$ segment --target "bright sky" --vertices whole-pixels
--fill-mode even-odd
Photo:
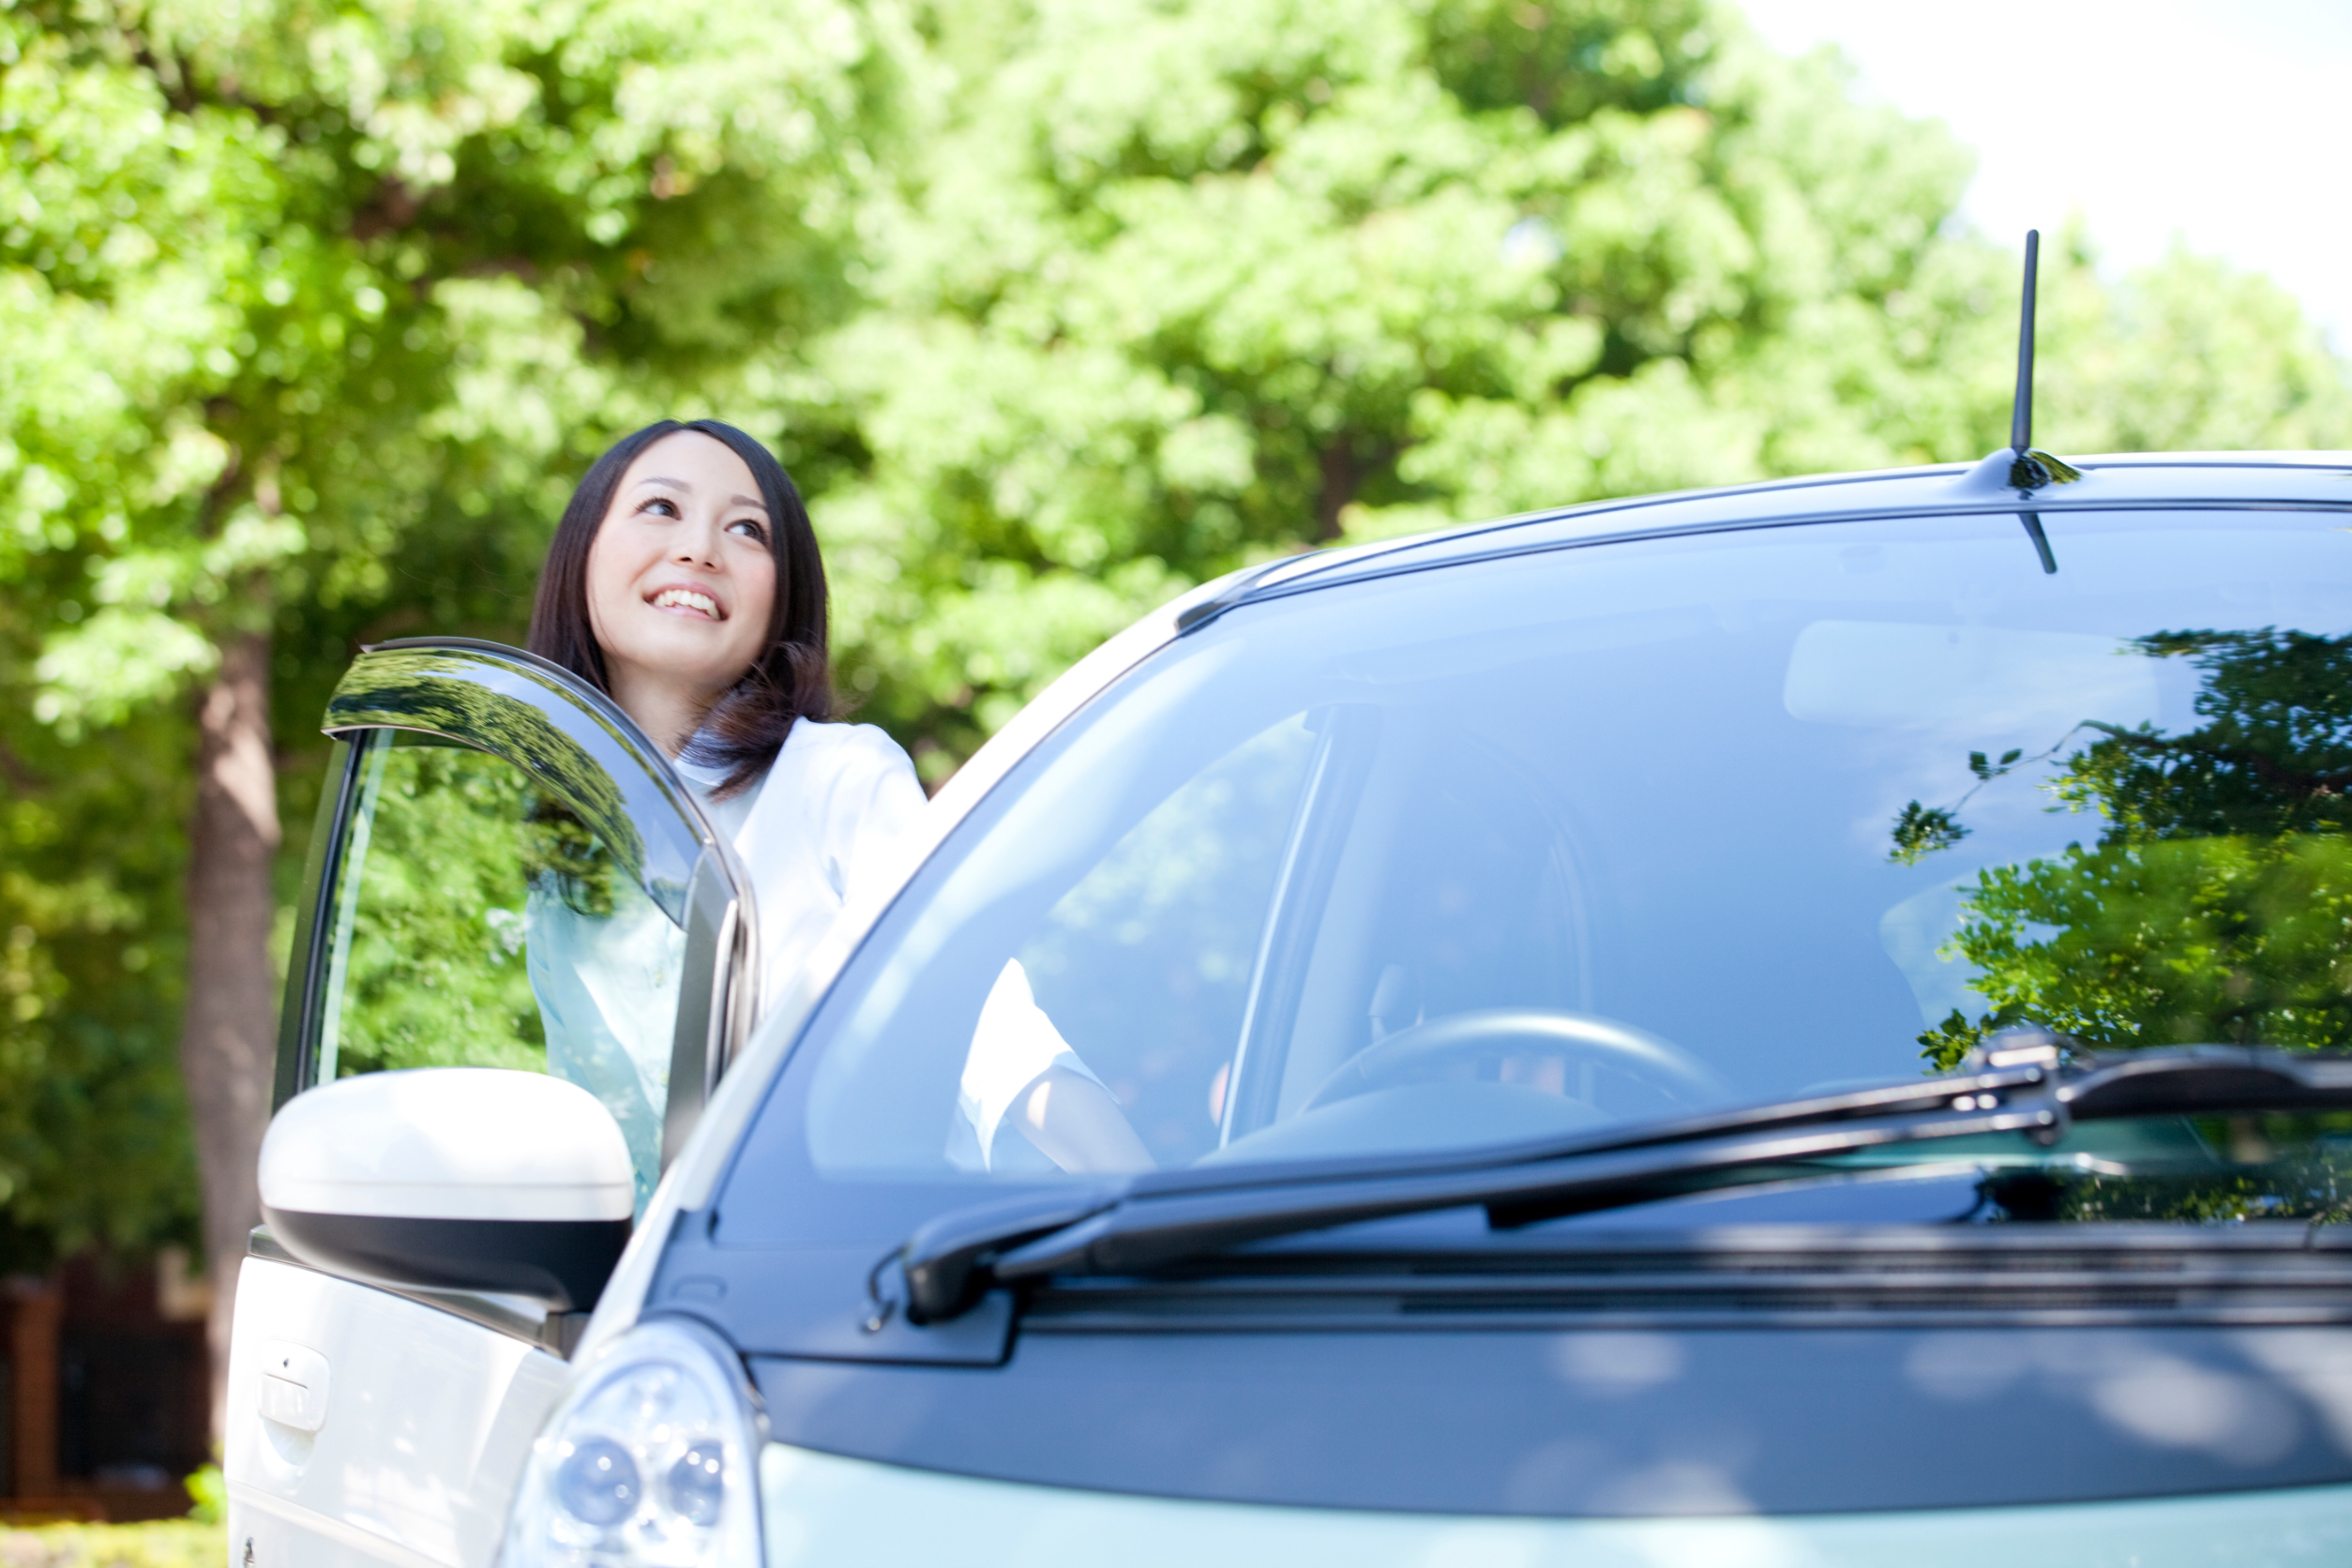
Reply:
[[[1739,0],[1760,33],[1784,53],[1834,42],[1860,69],[1866,91],[1913,115],[1940,117],[1980,158],[1965,210],[1989,235],[2021,246],[2028,227],[2050,234],[2078,208],[2110,269],[2121,270],[2159,257],[2178,232],[2192,249],[2269,275],[2298,294],[2341,350],[2352,354],[2352,183],[2344,178],[2352,148],[2352,0],[1973,0],[1966,6],[1907,0]]]

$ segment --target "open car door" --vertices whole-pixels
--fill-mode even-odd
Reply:
[[[337,742],[298,912],[278,1053],[275,1107],[339,1078],[410,1067],[482,1066],[550,1073],[589,1090],[618,1123],[633,1167],[638,1214],[754,1018],[757,945],[747,878],[657,748],[611,701],[537,657],[492,643],[415,639],[369,649],[345,674],[323,726]],[[300,1263],[262,1228],[241,1273],[234,1321],[226,1442],[231,1562],[259,1565],[488,1565],[529,1445],[562,1385],[562,1364],[594,1302],[554,1307],[521,1297],[369,1284]]]

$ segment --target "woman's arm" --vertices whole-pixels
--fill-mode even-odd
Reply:
[[[1156,1165],[1113,1097],[1037,1005],[1020,964],[1007,962],[984,1005],[963,1076],[962,1105],[985,1153],[1007,1121],[1058,1166],[1073,1173],[1120,1173],[1153,1169]],[[882,732],[859,727],[842,739],[865,752],[864,767],[852,771],[834,800],[836,867],[848,897],[897,881],[917,838],[925,799],[906,755]]]
[[[1016,959],[1004,964],[980,1011],[958,1087],[960,1113],[970,1122],[985,1161],[1008,1121],[1056,1165],[1072,1173],[1117,1173],[1152,1169],[1155,1164],[1116,1101],[1035,1002],[1023,966]]]
[[[1157,1166],[1108,1089],[1092,1078],[1059,1064],[1048,1068],[1018,1098],[1011,1117],[1024,1136],[1061,1168],[1071,1173],[1122,1173],[1152,1170]]]

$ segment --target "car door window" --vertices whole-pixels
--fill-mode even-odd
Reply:
[[[527,655],[486,644],[435,641],[371,650],[348,673],[328,710],[328,731],[345,743],[322,814],[298,927],[279,1060],[279,1098],[355,1073],[434,1066],[484,1066],[553,1073],[594,1093],[620,1124],[635,1167],[640,1212],[757,1007],[747,958],[757,948],[749,897],[731,852],[652,745],[606,699]]]
[[[358,790],[337,873],[315,1074],[318,1081],[387,1069],[463,1064],[550,1072],[595,1092],[622,1125],[644,1192],[657,1173],[686,932],[623,870],[596,833],[511,761],[428,734],[378,729],[362,741]]]

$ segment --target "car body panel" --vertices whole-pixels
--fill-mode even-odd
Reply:
[[[233,1560],[252,1538],[256,1568],[351,1563],[426,1563],[468,1568],[490,1562],[530,1442],[565,1385],[565,1363],[546,1350],[420,1302],[290,1263],[255,1256],[241,1270],[229,1379],[225,1454]],[[275,1346],[299,1347],[323,1362],[327,1380],[323,1421],[314,1434],[269,1418],[264,1396]]]
[[[849,1561],[873,1568],[932,1568],[947,1562],[976,1568],[1070,1568],[1282,1564],[1284,1568],[2208,1568],[2334,1563],[2352,1558],[2352,1486],[2244,1492],[2225,1497],[2028,1508],[1894,1512],[1827,1516],[1560,1520],[1340,1511],[1189,1501],[982,1481],[836,1456],[774,1443],[761,1455],[766,1568],[811,1568]],[[1661,1477],[1666,1485],[1707,1486],[1709,1476]]]
[[[2352,1474],[2352,1330],[2336,1327],[2052,1327],[1979,1321],[1937,1328],[1649,1327],[1475,1325],[1449,1327],[1197,1331],[1025,1324],[1011,1362],[994,1370],[753,1357],[776,1439],[824,1452],[990,1479],[1216,1501],[1446,1514],[1590,1517],[1747,1513],[1774,1515],[2018,1506],[2340,1484]]]
[[[2352,505],[2352,453],[2121,455],[2072,459],[2083,475],[2078,481],[2025,494],[2001,483],[1987,470],[2007,465],[2006,449],[1983,463],[1775,481],[1752,486],[1643,497],[1524,514],[1437,533],[1309,554],[1225,583],[1216,597],[1225,606],[1247,603],[1391,573],[1626,538],[1782,526],[1850,518],[1914,516],[2013,510],[2047,516],[2074,511],[2155,506],[2188,508],[2274,505]]]

